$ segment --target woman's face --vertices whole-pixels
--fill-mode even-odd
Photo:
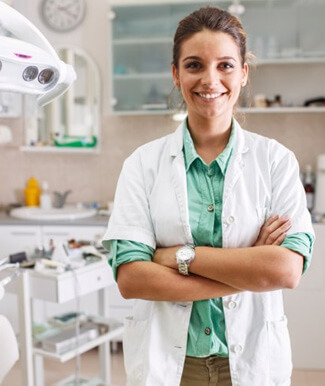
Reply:
[[[189,116],[204,119],[213,119],[220,118],[231,119],[234,106],[239,96],[241,88],[247,81],[248,67],[246,63],[243,68],[239,49],[231,36],[222,32],[216,32],[208,30],[204,30],[193,35],[182,43],[180,55],[177,69],[173,64],[173,77],[174,83],[181,91],[186,104]]]

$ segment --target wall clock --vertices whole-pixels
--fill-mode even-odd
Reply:
[[[70,31],[76,28],[82,21],[84,17],[86,8],[85,0],[42,0],[41,5],[41,13],[43,20],[48,27],[58,32],[63,32]]]

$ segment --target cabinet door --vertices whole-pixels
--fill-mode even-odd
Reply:
[[[293,354],[293,363],[295,368],[316,369],[325,369],[325,364],[324,360],[325,354],[325,332],[324,328],[325,322],[325,310],[324,310],[325,296],[325,225],[319,224],[314,225],[316,237],[312,262],[311,266],[303,276],[297,289],[284,291],[285,309],[288,318]]]
[[[41,246],[41,231],[39,226],[12,226],[4,225],[0,227],[0,258],[6,257],[10,254],[25,251],[29,256],[33,253],[35,248]]]
[[[49,244],[50,240],[53,240],[54,245],[58,242],[65,242],[70,239],[74,239],[78,241],[84,240],[85,241],[93,241],[97,242],[101,239],[105,232],[106,228],[101,226],[42,226],[42,237],[43,243],[46,247]]]

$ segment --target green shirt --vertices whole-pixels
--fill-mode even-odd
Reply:
[[[222,227],[221,218],[224,181],[227,167],[231,158],[235,125],[233,126],[229,141],[223,152],[208,166],[197,154],[185,121],[184,123],[184,145],[183,149],[187,179],[187,187],[190,223],[193,239],[197,246],[203,246],[222,247]],[[222,298],[213,299],[194,302],[188,331],[187,356],[203,357],[211,355],[228,356],[228,350],[225,332],[226,328],[222,302]],[[137,242],[122,240],[114,240],[107,244],[103,244],[111,250],[110,261],[116,279],[117,268],[121,264],[138,260],[151,261],[154,251],[151,247]],[[305,257],[304,271],[310,265],[313,239],[311,235],[303,233],[296,233],[286,237],[282,245],[299,253]],[[213,209],[207,210],[211,205]]]

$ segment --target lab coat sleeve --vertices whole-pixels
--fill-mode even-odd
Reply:
[[[277,149],[273,149],[272,153],[274,161],[271,166],[271,181],[272,185],[271,212],[273,214],[277,214],[281,216],[288,215],[293,225],[287,233],[292,234],[300,232],[308,233],[314,237],[314,233],[310,214],[307,208],[306,197],[302,183],[300,179],[298,163],[293,153],[280,145]]]
[[[119,178],[115,195],[113,212],[108,224],[107,230],[102,241],[109,240],[128,240],[143,243],[154,249],[156,248],[156,244],[154,232],[152,224],[148,199],[148,184],[145,182],[143,170],[139,153],[135,152],[125,161]]]

